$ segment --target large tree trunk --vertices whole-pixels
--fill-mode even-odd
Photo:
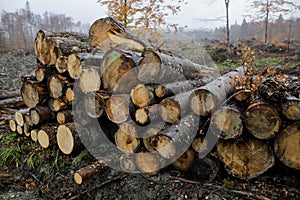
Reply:
[[[197,114],[201,116],[206,116],[210,115],[213,110],[227,99],[227,97],[235,91],[235,84],[233,84],[233,78],[237,77],[241,78],[244,74],[244,68],[242,67],[237,68],[237,69],[227,73],[211,82],[197,89],[196,90],[190,97],[190,105],[193,111]]]
[[[90,45],[94,47],[98,47],[104,52],[105,52],[112,47],[119,47],[128,50],[132,50],[141,52],[144,51],[145,47],[150,47],[151,45],[147,42],[139,38],[139,37],[123,27],[123,25],[111,17],[105,17],[107,18],[102,18],[95,21],[91,26],[89,32],[89,41]]]
[[[138,77],[140,81],[147,83],[166,83],[182,81],[187,80],[201,80],[205,84],[211,81],[215,78],[216,74],[216,70],[212,68],[194,63],[189,60],[168,55],[150,50],[143,51],[143,58],[139,64],[139,70]]]

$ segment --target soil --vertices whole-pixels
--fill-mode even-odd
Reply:
[[[7,120],[11,114],[1,112],[0,122],[0,148],[1,152],[10,145],[17,146],[20,153],[19,163],[11,162],[6,165],[0,163],[0,199],[37,199],[129,199],[133,200],[148,199],[205,199],[214,200],[233,199],[237,200],[246,199],[290,199],[295,200],[300,199],[300,171],[293,170],[284,166],[277,161],[276,167],[271,168],[268,172],[257,178],[249,181],[239,179],[230,175],[222,167],[214,181],[208,183],[194,176],[189,172],[180,172],[170,166],[160,171],[157,175],[151,176],[144,174],[129,174],[108,168],[105,172],[86,181],[81,185],[74,184],[73,175],[76,170],[94,161],[94,158],[85,151],[80,154],[75,156],[68,156],[64,155],[56,148],[49,150],[42,149],[36,144],[24,137],[10,137],[11,143],[7,142],[3,139],[12,134],[8,126]],[[25,74],[30,74],[34,69],[35,59],[33,55],[16,55],[9,53],[0,56],[0,90],[12,90],[19,89],[21,84],[20,77]],[[33,157],[35,158],[33,166],[28,163],[28,155],[33,152],[35,153]],[[293,69],[299,74],[299,68]],[[295,62],[299,62],[299,57]]]

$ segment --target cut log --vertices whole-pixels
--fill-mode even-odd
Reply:
[[[135,159],[135,163],[136,161],[137,166],[141,172],[146,173],[150,175],[154,175],[158,173],[160,168],[160,163],[158,158],[155,154],[148,152],[144,151],[140,151],[142,152],[137,153]]]
[[[201,182],[206,182],[211,183],[216,177],[220,169],[220,165],[217,159],[209,155],[210,156],[204,157],[206,158],[201,158],[197,156],[196,155],[194,161],[190,167],[190,170],[189,170],[195,179]]]
[[[132,109],[133,111],[133,106],[131,102],[130,97],[130,96],[125,94],[123,95],[113,95],[109,97],[106,103],[106,112],[107,116],[112,122],[116,123],[120,123],[124,122],[129,118],[130,112]]]
[[[37,81],[42,82],[43,82],[47,83],[49,78],[55,73],[55,68],[51,66],[40,66],[38,63],[35,71],[35,74]]]
[[[36,142],[38,141],[38,133],[39,129],[32,129],[30,132],[30,136],[33,141]]]
[[[229,173],[239,178],[248,180],[257,177],[265,172],[274,165],[275,161],[273,153],[270,146],[268,142],[254,138],[250,137],[248,138],[243,138],[236,140],[220,140],[217,146],[217,151],[220,159],[225,165],[225,167]]]
[[[105,102],[106,94],[104,94],[100,92],[93,92],[86,94],[84,97],[84,107],[86,112],[90,117],[95,118],[99,118],[103,113],[105,109]]]
[[[56,141],[55,138],[57,130],[57,126],[55,125],[42,125],[40,128],[40,129],[37,134],[37,140],[38,142],[43,148],[47,148],[54,145]],[[32,135],[31,136],[32,138]]]
[[[67,109],[68,105],[61,99],[58,98],[54,99],[53,98],[49,100],[48,103],[49,108],[54,112],[56,112],[62,110]]]
[[[300,170],[300,121],[296,121],[282,129],[278,135],[275,139],[274,146],[275,152],[277,156],[280,160],[282,162],[287,166],[294,169]]]
[[[23,134],[23,127],[19,125],[17,125],[17,133],[21,135]]]
[[[78,55],[74,54],[70,54],[68,57],[67,62],[67,69],[71,78],[75,79],[79,79],[80,77],[81,71],[82,73],[82,68],[80,58],[79,59]]]
[[[211,117],[211,121],[210,125],[213,126],[214,131],[217,136],[223,139],[233,139],[239,137],[243,132],[243,119],[239,110],[235,105],[230,105],[228,106],[224,106],[219,108],[213,113]]]
[[[207,152],[208,148],[208,144],[206,140],[202,137],[201,137],[194,139],[194,140],[192,144],[192,146],[193,150],[201,155],[203,154],[201,153]]]
[[[248,108],[247,108],[245,116],[245,124],[247,128],[256,138],[263,139],[269,139],[275,137],[279,131],[282,123],[280,116],[276,108],[270,104],[265,102],[260,101],[252,103]]]
[[[131,90],[131,95],[130,93],[131,99],[134,105],[140,108],[143,107],[156,103],[157,101],[154,94],[155,86],[151,84],[147,85],[143,84],[140,84]]]
[[[24,102],[22,97],[11,97],[13,98],[4,99],[0,100],[0,107],[19,107],[25,104],[24,103]]]
[[[237,77],[241,78],[244,74],[244,68],[242,67],[237,68],[237,69],[227,73],[211,82],[197,89],[196,89],[195,93],[190,96],[190,105],[193,111],[197,114],[201,116],[206,116],[210,115],[213,110],[219,105],[225,101],[228,96],[234,92],[235,88],[235,84],[232,83],[233,78]]]
[[[294,120],[300,120],[300,99],[295,97],[287,97],[281,104],[281,109],[282,113],[287,119]]]
[[[43,106],[39,105],[39,106],[34,107],[30,109],[29,113],[30,117],[30,119],[33,125],[37,125],[42,123],[45,122],[53,120],[55,115],[48,106]]]
[[[96,162],[92,164],[84,167],[79,170],[77,170],[74,174],[74,179],[75,183],[81,185],[83,181],[93,177],[98,174],[102,173],[107,169],[107,165],[106,167],[105,163],[100,162]]]
[[[132,153],[136,151],[140,144],[140,140],[137,137],[138,133],[136,132],[138,131],[133,122],[132,121],[130,122],[125,122],[121,124],[120,125],[118,130],[115,134],[115,142],[117,147],[124,152],[128,153]]]
[[[48,94],[47,87],[42,83],[37,82],[33,81],[27,81],[23,82],[21,91],[22,97],[26,106],[29,108],[33,108],[34,107],[38,104],[45,100],[48,96]]]
[[[56,137],[57,143],[60,150],[65,154],[69,154],[79,152],[84,148],[83,144],[81,142],[78,132],[74,123],[66,123],[68,124],[63,124],[58,126]]]
[[[175,124],[190,111],[189,104],[189,99],[188,97],[195,91],[191,90],[184,93],[178,94],[178,95],[166,98],[159,103],[159,112],[163,120],[171,124]]]
[[[43,65],[50,64],[51,60],[51,56],[50,51],[49,42],[44,31],[40,30],[37,34],[34,42],[34,46],[35,54],[37,58]]]
[[[107,18],[102,18],[95,21],[91,26],[89,32],[89,41],[90,45],[94,47],[98,47],[104,52],[105,52],[112,47],[119,47],[124,49],[137,51],[142,52],[145,48],[146,47],[150,47],[151,45],[144,41],[134,34],[129,31],[130,30],[125,29],[123,25],[115,19],[111,17],[105,17]]]
[[[121,156],[120,159],[120,168],[122,171],[129,172],[134,172],[136,168],[136,166],[135,161],[133,156],[123,155],[125,156]]]
[[[63,110],[59,112],[58,112],[56,116],[57,122],[60,124],[64,124],[66,123],[73,122],[73,117],[72,110]]]
[[[84,67],[85,67],[82,71],[81,76],[80,74],[79,84],[81,91],[86,94],[89,92],[94,92],[99,90],[101,85],[101,80],[99,72],[99,68],[85,65]]]
[[[7,99],[21,96],[20,90],[16,90],[14,91],[0,91],[0,100],[5,99]]]
[[[70,84],[68,78],[63,76],[59,74],[55,74],[49,79],[48,83],[48,87],[50,96],[54,98],[58,98],[62,97],[65,93],[67,88],[69,87],[71,83]]]
[[[134,52],[129,52],[119,49],[111,49],[104,55],[103,60],[101,64],[101,79],[104,89],[111,91],[115,93],[126,93],[130,91],[136,84],[137,86],[138,81],[136,77],[138,71],[133,69],[137,66],[141,56]]]
[[[25,115],[24,118],[25,124],[27,124],[29,126],[33,126],[33,124],[31,120],[30,113],[29,113]]]
[[[23,131],[26,137],[29,137],[30,136],[31,128],[30,126],[25,123],[23,127]]]
[[[17,124],[15,120],[14,119],[10,119],[12,120],[9,120],[9,126],[11,131],[15,132],[17,129]]]
[[[288,87],[285,82],[286,81],[278,80],[277,79],[277,78],[273,76],[265,79],[259,83],[259,95],[271,101],[275,102],[279,102],[283,100],[288,93]]]
[[[168,55],[150,50],[145,50],[142,55],[143,58],[139,64],[139,68],[138,79],[143,82],[148,83],[166,83],[182,81],[187,80],[201,80],[205,84],[213,80],[217,74],[215,69],[205,66],[194,63],[188,59],[180,58],[173,56]]]
[[[160,120],[161,120],[159,113],[159,105],[157,104],[155,104],[151,106],[145,106],[147,107],[140,108],[135,111],[135,115],[134,118],[137,123],[144,126],[149,124],[151,123],[155,123]]]
[[[64,56],[59,56],[56,61],[55,66],[55,67],[59,73],[63,73],[67,71],[68,69],[68,57]]]
[[[192,164],[194,160],[194,152],[188,149],[188,150],[181,155],[177,160],[172,163],[172,165],[175,169],[183,171],[187,171]]]
[[[71,105],[74,99],[75,95],[74,89],[72,87],[68,87],[66,90],[65,95],[63,98],[64,102],[66,102],[67,105]]]
[[[29,110],[30,109],[23,109],[16,111],[14,116],[17,124],[21,126],[21,128],[24,124],[25,119],[25,115],[28,114]]]

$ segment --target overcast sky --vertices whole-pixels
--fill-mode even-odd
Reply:
[[[189,3],[183,7],[179,15],[168,17],[167,22],[172,23],[177,23],[181,26],[185,26],[196,29],[201,28],[212,28],[225,24],[225,5],[224,0],[185,0]],[[31,9],[34,13],[41,14],[46,11],[58,14],[65,14],[72,17],[76,21],[83,21],[81,22],[92,24],[96,19],[107,16],[105,8],[101,7],[97,0],[29,0]],[[247,14],[246,0],[230,0],[230,23],[233,24],[236,22],[240,24],[243,19],[243,15]],[[0,10],[14,11],[25,7],[26,0],[0,0]],[[214,19],[222,17],[221,21],[215,22],[209,21],[209,19]]]

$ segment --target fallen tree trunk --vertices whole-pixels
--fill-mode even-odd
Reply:
[[[246,180],[258,177],[260,175],[265,172],[274,165],[275,161],[274,155],[268,142],[254,138],[250,137],[248,138],[244,138],[236,140],[220,140],[217,146],[217,150],[220,160],[224,163],[225,167],[229,173],[242,179],[246,179]]]
[[[89,42],[92,47],[96,47],[100,48],[104,52],[105,52],[112,47],[119,47],[128,50],[132,50],[140,52],[144,51],[145,47],[152,47],[149,43],[143,40],[136,35],[130,32],[129,30],[125,29],[123,25],[112,17],[105,17],[107,18],[102,18],[95,21],[91,26],[89,30]]]
[[[296,121],[283,128],[275,139],[274,146],[275,152],[280,161],[284,163],[285,165],[294,169],[300,170],[300,140],[300,121]]]
[[[206,116],[210,115],[213,110],[218,106],[225,101],[228,96],[234,92],[235,88],[235,84],[232,83],[233,78],[237,77],[241,78],[244,74],[244,68],[242,67],[237,68],[237,69],[225,74],[224,75],[197,89],[195,91],[190,97],[190,106],[195,113],[201,116]]]
[[[187,59],[172,56],[150,50],[145,50],[142,55],[143,58],[139,64],[139,68],[138,79],[143,82],[148,83],[166,83],[182,81],[187,80],[201,80],[205,84],[211,81],[215,78],[216,74],[216,70],[212,68],[194,63]]]
[[[15,98],[21,96],[20,90],[17,90],[13,91],[1,91],[0,94],[0,100],[5,99]]]
[[[11,97],[13,98],[4,99],[0,100],[0,107],[19,107],[25,104],[24,103],[24,102],[22,97]]]
[[[246,127],[256,138],[263,139],[269,139],[275,137],[279,131],[281,126],[282,121],[278,112],[276,108],[270,104],[265,102],[260,101],[252,103],[248,108],[247,108],[245,116],[245,121]]]

